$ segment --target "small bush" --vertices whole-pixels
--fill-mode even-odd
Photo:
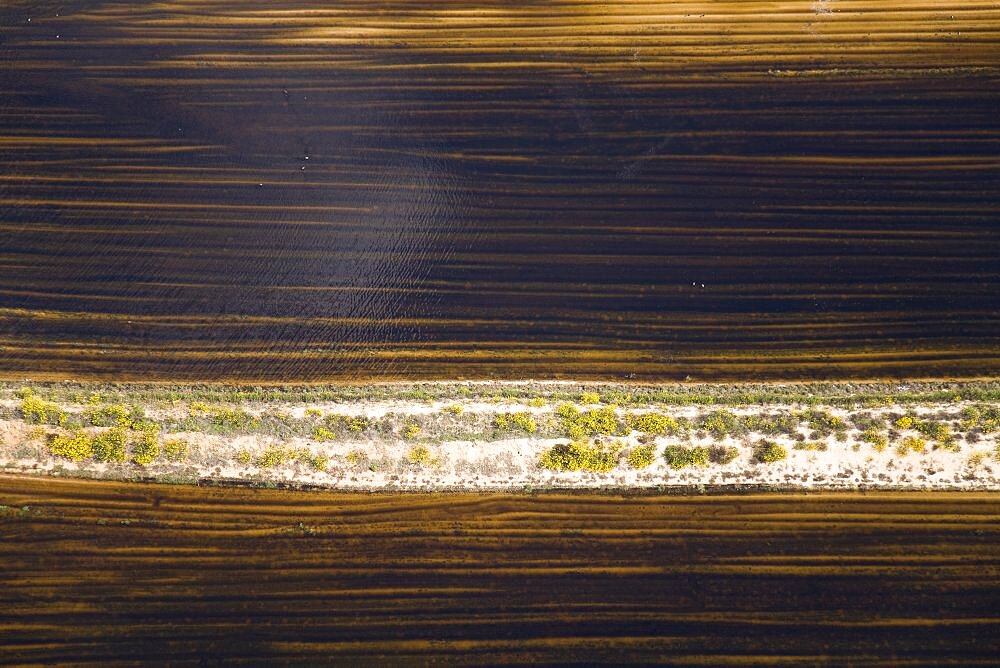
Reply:
[[[794,414],[776,415],[758,415],[752,414],[744,417],[742,421],[748,431],[761,433],[770,435],[785,434],[791,435],[797,432],[799,425],[799,421],[798,416]]]
[[[603,408],[581,412],[570,404],[561,404],[557,410],[557,414],[562,418],[561,425],[566,435],[570,438],[576,440],[581,440],[587,437],[599,434],[610,435],[615,434],[619,429],[619,423],[614,406],[607,406]]]
[[[977,430],[985,434],[993,433],[1000,430],[1000,405],[995,406],[984,404],[977,404],[963,409],[961,413],[961,427],[965,430]]]
[[[132,459],[136,464],[143,465],[147,465],[153,462],[159,456],[160,450],[157,436],[155,432],[151,431],[143,431],[132,447]]]
[[[810,428],[821,435],[826,436],[832,433],[842,431],[847,428],[846,422],[838,416],[836,416],[826,410],[813,410],[808,412],[804,415]]]
[[[627,462],[630,468],[635,469],[642,469],[652,465],[655,460],[655,455],[656,448],[655,444],[648,444],[635,447],[629,453],[627,457]]]
[[[452,404],[447,406],[442,410],[453,415],[461,415],[463,412],[463,406],[456,404]]]
[[[746,432],[746,427],[738,416],[727,410],[717,410],[702,417],[698,424],[698,428],[709,432],[715,439],[719,439],[727,435],[738,435]]]
[[[788,453],[784,447],[773,441],[762,440],[757,443],[753,450],[753,456],[756,461],[762,463],[773,463],[785,459]]]
[[[709,463],[711,454],[708,448],[698,446],[694,447],[688,447],[676,445],[672,445],[667,447],[664,451],[663,456],[669,466],[675,469],[681,469],[690,466],[706,467]]]
[[[93,455],[95,460],[105,462],[124,462],[126,459],[126,449],[127,437],[123,428],[116,427],[102,433],[94,437],[92,443]]]
[[[739,455],[739,451],[736,447],[730,446],[714,445],[709,448],[709,458],[711,462],[722,465],[728,464],[735,460]]]
[[[542,454],[540,461],[540,466],[546,469],[554,471],[577,471],[581,470],[600,473],[612,471],[617,465],[622,446],[618,444],[589,444],[579,441],[574,441],[569,443],[557,444]]]
[[[914,419],[910,416],[903,416],[894,421],[895,426],[900,429],[911,429],[914,423]]]
[[[210,411],[210,406],[203,402],[198,401],[194,401],[189,404],[189,415],[194,416],[206,414]]]
[[[494,425],[497,431],[502,433],[519,430],[529,433],[533,433],[538,429],[535,421],[529,413],[525,412],[518,412],[516,413],[507,413],[497,414],[494,418]]]
[[[325,427],[320,426],[313,429],[313,439],[319,441],[330,441],[335,440],[336,434]]]
[[[644,413],[634,413],[628,416],[626,422],[630,428],[636,431],[655,436],[659,436],[678,433],[681,429],[681,427],[677,420],[667,415],[656,412],[648,412]]]
[[[252,431],[260,428],[261,424],[261,419],[239,408],[219,408],[214,411],[212,417],[212,423],[217,427],[230,430],[245,431]]]
[[[268,448],[257,458],[256,463],[258,467],[265,468],[272,468],[278,466],[284,466],[299,458],[299,451],[295,449],[278,446],[273,446]],[[309,451],[306,451],[307,456]]]
[[[527,403],[528,406],[538,408],[544,407],[546,404],[546,400],[540,397],[531,398]]]
[[[585,405],[589,405],[596,404],[600,403],[600,398],[599,394],[591,392],[584,392],[580,394],[579,400],[581,404]]]
[[[141,407],[130,408],[120,404],[114,404],[92,410],[88,415],[89,422],[95,426],[116,427],[124,429],[132,429],[134,424],[142,422],[145,418],[145,413]]]
[[[93,454],[92,442],[85,432],[78,430],[68,435],[54,435],[48,443],[48,447],[53,454],[78,462],[89,457]]]
[[[314,407],[310,407],[305,409],[304,414],[307,417],[319,417],[322,415],[322,411],[319,409]]]
[[[871,445],[876,452],[881,452],[885,450],[888,445],[888,438],[876,428],[869,428],[861,433],[860,440]]]
[[[249,450],[245,449],[240,449],[236,454],[236,461],[240,464],[244,466],[249,466],[253,461],[253,455]]]
[[[420,465],[425,465],[433,463],[430,451],[425,445],[418,445],[411,448],[407,454],[407,459],[411,464]]]
[[[910,436],[903,439],[903,440],[900,444],[896,446],[896,454],[899,456],[904,456],[911,452],[921,453],[925,451],[926,443],[924,439],[914,436]]]
[[[418,424],[410,424],[406,425],[402,432],[403,438],[408,440],[417,438],[421,432],[421,428]]]
[[[69,415],[55,403],[45,401],[33,394],[30,389],[25,388],[19,393],[22,398],[19,408],[22,417],[25,422],[32,424],[49,424],[59,426],[65,425]]]
[[[813,442],[801,442],[793,445],[793,449],[803,451],[827,451],[828,447],[826,443],[821,441],[815,441]]]
[[[187,441],[180,439],[170,439],[163,442],[163,451],[165,456],[168,460],[177,462],[187,459],[189,452],[189,445]]]

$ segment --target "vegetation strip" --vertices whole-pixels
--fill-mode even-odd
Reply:
[[[811,488],[875,487],[1000,489],[1000,382],[880,384],[729,385],[582,385],[559,382],[398,383],[372,386],[263,387],[41,384],[0,384],[0,465],[8,471],[119,479],[159,479],[167,481],[237,480],[263,484],[292,483],[355,489],[423,490],[540,487],[652,487],[686,485],[763,485]]]

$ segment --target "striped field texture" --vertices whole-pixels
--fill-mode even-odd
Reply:
[[[950,0],[625,1],[177,0],[126,2],[6,0],[0,10],[0,370],[6,377],[274,381],[385,378],[530,377],[696,379],[996,376],[1000,361],[1000,3]]]
[[[143,659],[176,664],[202,661],[257,665],[262,661],[316,663],[576,663],[651,661],[687,664],[994,665],[1000,646],[1000,505],[996,495],[937,493],[752,494],[743,496],[487,495],[359,495],[20,478],[0,477],[0,661],[6,665],[75,662],[112,665]]]

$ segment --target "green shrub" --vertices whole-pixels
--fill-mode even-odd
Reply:
[[[425,465],[434,463],[429,449],[423,445],[418,445],[411,448],[407,454],[407,459],[411,464],[420,465]]]
[[[314,407],[310,407],[305,409],[304,416],[309,417],[318,417],[322,416],[322,411],[319,409]]]
[[[579,400],[581,404],[585,405],[589,405],[596,404],[600,403],[600,398],[599,394],[591,392],[584,392],[580,394]]]
[[[832,433],[842,431],[847,429],[847,423],[841,418],[832,414],[826,410],[813,410],[805,413],[805,417],[809,427],[822,436],[826,436]]]
[[[904,456],[911,452],[921,453],[925,451],[926,443],[924,439],[914,436],[910,436],[903,439],[903,440],[900,444],[896,446],[896,454],[900,456]]]
[[[405,426],[402,432],[403,438],[409,440],[418,437],[421,432],[421,426],[412,423]]]
[[[647,444],[634,447],[627,456],[627,462],[630,468],[637,469],[642,469],[652,465],[655,460],[655,455],[656,448],[655,444]]]
[[[961,425],[963,430],[977,430],[983,433],[989,434],[1000,430],[1000,405],[977,404],[963,409],[961,413]]]
[[[786,449],[776,442],[765,440],[761,440],[754,446],[753,455],[755,461],[762,463],[773,463],[785,459],[788,453]]]
[[[821,441],[816,441],[814,442],[801,442],[793,445],[793,449],[803,451],[827,451],[828,447],[826,443]]]
[[[157,434],[151,430],[141,432],[132,447],[132,458],[135,463],[141,465],[147,465],[155,461],[159,455],[160,451]]]
[[[770,435],[785,434],[793,434],[798,430],[799,420],[797,416],[793,414],[777,415],[756,415],[752,414],[744,417],[742,421],[748,431],[762,433]]]
[[[902,429],[909,429],[913,426],[914,422],[913,417],[909,416],[904,416],[895,420],[894,424],[897,428]]]
[[[527,405],[531,407],[540,408],[546,406],[546,400],[540,397],[536,397],[528,400]]]
[[[634,413],[629,415],[626,421],[627,425],[632,429],[636,431],[655,436],[659,436],[678,433],[682,427],[677,420],[665,414],[654,412],[648,412],[644,413]]]
[[[81,461],[89,457],[93,454],[92,442],[86,433],[81,430],[76,430],[72,434],[66,435],[58,434],[53,436],[48,443],[48,447],[53,454],[75,461]]]
[[[864,432],[871,430],[878,432],[882,431],[887,427],[886,422],[882,417],[872,416],[869,412],[856,415],[852,415],[850,420],[859,431]]]
[[[557,414],[561,417],[561,426],[568,437],[575,440],[580,440],[586,437],[599,434],[610,435],[617,433],[619,429],[619,423],[614,405],[582,412],[570,404],[561,404],[557,410]]]
[[[105,462],[124,462],[126,459],[126,449],[127,437],[123,428],[116,427],[102,433],[94,437],[92,443],[93,455],[95,460]]]
[[[863,442],[869,443],[876,452],[880,452],[884,451],[888,444],[888,440],[886,436],[880,432],[877,428],[869,428],[861,433],[860,438]]]
[[[711,462],[722,465],[728,464],[735,460],[739,454],[738,448],[731,446],[714,445],[709,448],[709,458]]]
[[[540,461],[540,466],[546,469],[554,471],[571,471],[608,472],[614,469],[617,465],[622,447],[621,444],[589,444],[579,441],[574,441],[569,443],[557,444],[542,454]]]
[[[212,417],[212,422],[215,426],[223,429],[241,431],[252,431],[260,428],[261,424],[261,419],[239,408],[219,408],[214,410]]]
[[[91,424],[97,426],[112,427],[116,427],[124,429],[129,429],[133,428],[133,424],[143,421],[146,416],[142,408],[138,407],[129,408],[121,404],[114,404],[95,409],[88,413],[88,418]]]
[[[718,410],[703,416],[698,423],[698,428],[709,432],[714,438],[719,439],[727,435],[736,435],[746,433],[746,427],[738,416],[727,410]]]
[[[529,413],[525,412],[518,412],[516,413],[507,413],[497,414],[494,418],[494,425],[497,431],[502,433],[519,430],[529,433],[533,433],[538,429],[535,421]]]
[[[709,463],[711,454],[708,448],[698,446],[694,447],[688,447],[677,445],[671,445],[664,449],[663,456],[669,466],[675,469],[681,469],[690,466],[706,467]]]
[[[164,454],[168,460],[177,462],[187,459],[189,452],[189,445],[187,441],[180,439],[170,439],[163,442],[163,450]]]
[[[459,415],[463,413],[463,406],[456,404],[452,404],[447,406],[442,410],[453,415]]]
[[[336,434],[325,427],[319,426],[313,430],[313,439],[319,441],[330,441],[335,440]]]
[[[24,421],[31,424],[49,424],[59,426],[65,425],[69,415],[55,403],[45,401],[38,397],[29,389],[23,388],[19,394],[21,398],[19,409]]]
[[[339,434],[347,432],[354,433],[360,433],[368,430],[371,426],[371,420],[364,415],[354,416],[333,413],[328,415],[324,419],[324,427],[318,427],[325,433]],[[317,440],[333,440],[333,436],[326,438],[317,438]]]
[[[297,449],[278,446],[270,446],[256,459],[256,465],[261,468],[272,468],[278,466],[284,466],[299,458],[300,453]],[[308,456],[308,449],[305,454]]]

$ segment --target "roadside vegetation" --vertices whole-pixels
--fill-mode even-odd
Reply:
[[[464,441],[487,451],[495,443],[518,443],[536,453],[531,467],[538,471],[604,473],[633,471],[645,476],[688,476],[717,467],[768,465],[786,460],[815,461],[842,452],[863,452],[888,466],[937,453],[959,453],[972,471],[987,471],[1000,452],[1000,383],[914,383],[905,388],[880,384],[769,386],[656,386],[597,385],[591,389],[570,386],[422,384],[357,388],[256,388],[132,386],[78,386],[71,384],[0,385],[0,419],[31,426],[6,452],[8,461],[46,456],[86,468],[90,463],[118,471],[154,469],[154,473],[210,467],[236,475],[279,476],[291,471],[348,475],[376,473],[392,478],[442,466],[441,445]],[[519,469],[511,463],[475,466],[457,463],[488,477]],[[233,443],[223,456],[212,454],[211,444]],[[387,404],[375,412],[366,410],[381,400]],[[350,404],[363,396],[365,404]]]

